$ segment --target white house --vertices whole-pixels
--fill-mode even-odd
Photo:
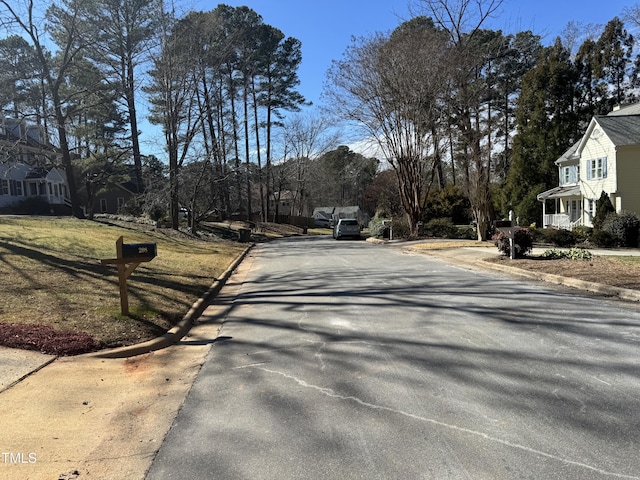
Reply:
[[[64,169],[52,166],[59,161],[59,151],[49,143],[42,127],[29,124],[25,120],[0,116],[0,211],[11,211],[24,200],[36,197],[48,204],[50,212],[59,214],[70,213],[68,208],[70,203],[67,179]]]
[[[555,162],[559,170],[559,186],[538,195],[537,199],[543,203],[543,227],[570,229],[579,225],[592,226],[592,220],[595,214],[596,203],[603,191],[608,194],[616,211],[632,211],[640,214],[640,104],[617,109],[607,115],[593,117],[583,137],[569,149]],[[548,202],[555,202],[555,213],[547,214]]]
[[[61,207],[69,204],[69,196],[65,172],[54,167],[48,167],[32,166],[20,163],[10,162],[2,162],[0,166],[0,209],[14,206],[31,197],[38,197],[50,205],[53,212]]]

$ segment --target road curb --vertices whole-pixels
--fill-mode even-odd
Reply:
[[[475,256],[473,259],[468,258],[454,257],[449,250],[444,255],[442,250],[418,250],[410,248],[403,249],[412,253],[428,255],[446,262],[464,266],[500,271],[527,278],[577,289],[615,297],[624,300],[636,302],[640,302],[640,291],[607,285],[599,283],[586,281],[558,275],[521,269],[517,267],[493,263],[484,259],[488,257]]]
[[[559,275],[529,271],[510,266],[494,264],[483,260],[479,260],[473,263],[495,270],[498,270],[517,275],[547,282],[602,294],[614,296],[627,300],[640,302],[640,292],[635,290],[627,289],[594,282],[589,282]]]
[[[94,352],[81,355],[96,358],[123,358],[135,356],[161,349],[176,343],[188,333],[194,324],[196,320],[204,311],[225,284],[231,275],[245,258],[248,253],[256,245],[251,243],[234,261],[220,277],[216,279],[203,296],[194,303],[178,324],[161,336],[139,344]]]

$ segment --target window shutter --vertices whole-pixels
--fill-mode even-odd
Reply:
[[[607,157],[604,157],[602,160],[602,172],[603,178],[607,178]]]
[[[587,176],[587,180],[591,180],[591,162],[589,159],[587,162],[586,168]]]

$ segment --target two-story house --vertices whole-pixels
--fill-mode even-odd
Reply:
[[[42,129],[18,119],[0,117],[0,210],[10,211],[26,199],[36,197],[48,204],[50,213],[64,214],[69,212],[69,196],[66,175],[64,170],[53,166],[59,156],[59,152],[45,140]]]
[[[592,226],[592,220],[595,215],[596,203],[603,191],[608,194],[617,212],[626,211],[640,213],[640,103],[623,108],[617,109],[605,116],[595,116],[591,121],[583,137],[569,149],[555,162],[559,170],[559,186],[538,195],[537,199],[543,203],[543,227],[570,229],[578,225]],[[547,208],[555,212],[547,215]],[[554,202],[553,208],[548,202]]]

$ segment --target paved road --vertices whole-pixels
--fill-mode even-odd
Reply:
[[[635,307],[593,297],[589,298],[449,265],[428,257],[404,254],[396,249],[362,242],[309,238],[284,240],[259,246],[250,258],[245,280],[235,296],[220,334],[187,399],[147,476],[150,480],[196,478],[219,479],[581,479],[640,478],[640,311]]]

